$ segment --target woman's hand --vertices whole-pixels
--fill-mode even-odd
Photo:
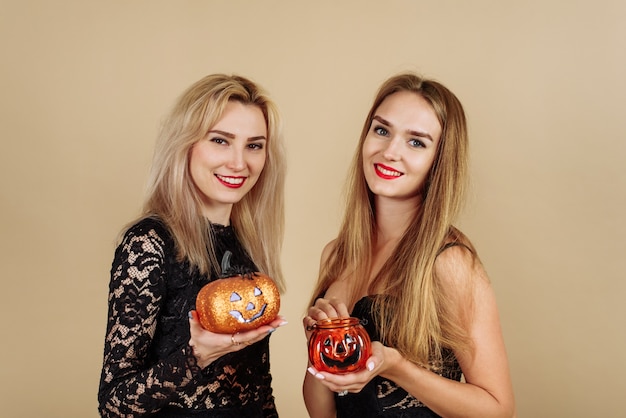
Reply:
[[[303,319],[303,324],[306,336],[308,341],[315,324],[320,320],[331,318],[335,318],[350,317],[347,307],[344,303],[336,299],[332,299],[318,298],[313,306],[309,307],[307,315]]]
[[[372,344],[372,354],[367,361],[366,365],[366,369],[358,372],[343,374],[336,374],[319,371],[312,367],[308,367],[307,371],[331,391],[338,393],[345,393],[349,392],[356,393],[360,392],[374,377],[382,373],[394,364],[396,358],[400,358],[399,353],[393,348],[386,347],[376,340]]]
[[[273,332],[278,328],[287,324],[283,317],[279,315],[276,319],[269,323],[253,330],[231,334],[223,334],[215,333],[205,330],[200,324],[196,310],[190,312],[189,319],[190,333],[191,337],[189,343],[197,360],[199,367],[204,368],[220,357],[228,353],[238,351],[261,340]]]

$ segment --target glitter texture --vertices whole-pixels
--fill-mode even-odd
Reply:
[[[261,273],[255,273],[248,276],[235,276],[216,280],[204,286],[197,295],[196,307],[201,325],[206,329],[213,332],[230,334],[255,329],[272,321],[277,317],[280,307],[280,294],[275,284],[271,278]]]

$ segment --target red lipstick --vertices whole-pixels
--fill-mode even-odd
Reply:
[[[215,176],[218,180],[220,183],[229,188],[236,189],[242,187],[245,182],[246,178],[247,177],[239,176],[224,176],[218,175],[216,174]]]
[[[391,180],[396,179],[402,176],[404,174],[390,167],[386,166],[382,164],[374,164],[375,172],[379,177],[387,180]]]

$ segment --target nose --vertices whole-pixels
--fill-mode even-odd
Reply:
[[[245,167],[244,150],[237,147],[232,147],[227,164],[228,168],[234,171],[242,171]]]
[[[383,157],[390,161],[395,161],[399,160],[400,156],[399,147],[401,145],[401,141],[397,138],[392,138],[388,143],[386,147],[383,151]]]

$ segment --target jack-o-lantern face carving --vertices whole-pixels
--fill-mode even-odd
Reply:
[[[332,368],[344,368],[355,363],[357,363],[361,356],[361,347],[358,336],[352,334],[351,330],[343,334],[339,332],[335,335],[328,335],[323,341],[320,354],[322,361],[328,366]]]
[[[254,329],[271,322],[277,317],[280,307],[280,294],[275,284],[271,278],[261,273],[256,272],[239,274],[219,279],[205,285],[198,294],[196,300],[196,307],[201,325],[207,330],[218,333],[232,333]],[[222,271],[230,271],[227,267]]]
[[[338,318],[319,321],[309,340],[309,359],[317,370],[340,374],[362,370],[371,353],[371,344],[368,334],[360,324],[358,318]]]
[[[246,298],[245,294],[243,298],[238,292],[234,291],[231,294],[230,299],[233,309],[229,313],[241,323],[250,323],[260,318],[264,313],[268,303],[260,302],[263,292],[255,285],[252,291],[253,297],[259,300],[256,303],[252,301],[252,298]],[[238,302],[245,306],[237,309]],[[260,308],[257,306],[260,305]]]

